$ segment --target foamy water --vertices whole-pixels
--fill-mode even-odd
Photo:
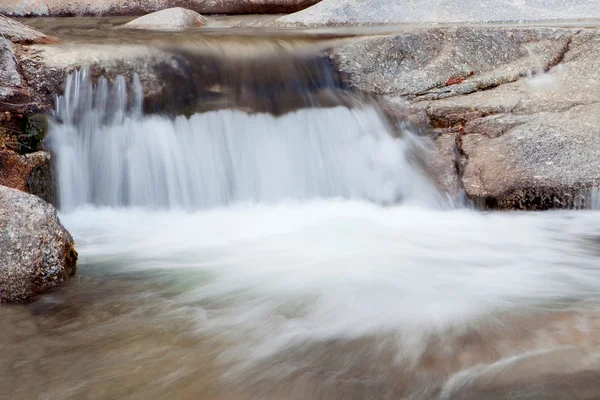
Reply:
[[[485,214],[466,210],[442,211],[410,206],[383,207],[369,203],[329,200],[280,204],[276,206],[242,205],[199,212],[160,212],[141,209],[83,209],[62,216],[64,223],[77,239],[83,265],[116,265],[120,270],[144,273],[154,270],[166,270],[185,282],[176,297],[177,304],[194,309],[199,331],[219,333],[233,339],[233,344],[222,353],[237,368],[248,368],[266,359],[276,363],[292,347],[335,340],[354,340],[382,335],[394,337],[398,360],[415,362],[426,352],[432,336],[448,334],[449,344],[455,339],[456,332],[477,331],[479,326],[505,326],[507,316],[527,318],[554,312],[564,312],[595,307],[599,299],[600,271],[597,267],[597,242],[600,237],[600,212]]]
[[[391,126],[372,103],[355,107],[309,108],[277,116],[228,110],[175,118],[143,115],[138,81],[129,82],[134,96],[127,97],[127,84],[121,77],[112,86],[103,81],[94,86],[85,74],[71,77],[65,96],[58,99],[57,120],[51,131],[52,146],[57,154],[62,208],[61,219],[76,239],[81,264],[79,285],[86,287],[95,275],[107,280],[109,285],[89,285],[102,294],[112,282],[129,288],[91,316],[91,326],[79,332],[78,317],[74,319],[77,333],[101,336],[115,328],[134,338],[127,347],[139,355],[133,363],[161,376],[156,382],[138,378],[134,381],[172,397],[187,396],[180,384],[206,388],[192,397],[277,399],[372,398],[448,399],[453,398],[501,398],[505,394],[586,398],[572,393],[579,386],[600,394],[600,334],[600,268],[600,212],[572,211],[537,213],[484,213],[460,207],[438,190],[420,165],[430,146],[429,140]],[[98,375],[115,377],[114,368],[92,362]],[[80,386],[112,390],[88,377]],[[225,387],[216,396],[207,375]],[[553,378],[570,380],[564,386],[552,387]],[[144,388],[131,395],[143,399]]]

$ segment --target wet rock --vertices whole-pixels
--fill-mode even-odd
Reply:
[[[53,206],[34,196],[4,186],[0,186],[0,275],[0,302],[22,302],[63,282],[75,274],[77,257],[72,237],[62,225]]]
[[[179,7],[175,7],[155,12],[133,20],[119,27],[121,28],[130,29],[161,30],[178,30],[205,26],[209,24],[209,20],[196,12]]]
[[[56,204],[55,187],[54,187],[52,170],[51,157],[50,153],[45,151],[41,151],[25,154],[18,154],[9,150],[0,150],[0,185],[9,187],[35,195],[52,204]]]
[[[482,2],[478,0],[373,0],[369,1],[359,0],[324,0],[318,4],[300,12],[279,18],[278,23],[295,24],[307,26],[322,25],[345,25],[399,23],[404,24],[474,22],[539,21],[547,21],[595,18],[600,17],[600,4],[595,0],[498,0]]]
[[[31,44],[36,43],[40,44],[57,42],[57,40],[37,30],[27,26],[19,22],[6,17],[0,14],[0,37],[10,40],[14,43],[25,44]]]
[[[180,7],[188,9],[204,14],[229,14],[252,13],[286,13],[295,12],[315,4],[320,0],[104,0],[100,1],[78,0],[3,0],[0,5],[0,13],[12,16],[85,16],[89,15],[100,16],[134,16],[153,12],[167,8]]]
[[[145,95],[149,97],[158,96],[162,93],[165,83],[159,79],[158,72],[166,69],[175,73],[180,67],[180,61],[173,53],[155,46],[150,46],[134,44],[124,44],[119,46],[99,44],[80,44],[50,46],[36,45],[24,47],[19,54],[19,62],[22,73],[27,82],[29,91],[32,97],[31,102],[35,104],[38,112],[48,112],[54,108],[54,95],[62,92],[67,75],[76,70],[87,68],[94,77],[105,76],[111,80],[120,75],[124,76],[130,83],[134,74],[139,74]]]

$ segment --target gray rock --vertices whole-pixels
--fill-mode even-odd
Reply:
[[[0,100],[2,100],[12,96],[21,84],[21,77],[18,71],[17,66],[16,58],[13,45],[9,40],[0,38]]]
[[[81,0],[1,0],[0,5],[0,13],[12,16],[85,16],[89,15],[100,16],[115,16],[120,15],[133,16],[145,14],[172,7],[181,7],[205,14],[273,13],[288,13],[298,11],[315,4],[320,0],[103,0],[99,1]]]
[[[544,70],[561,60],[575,31],[560,29],[509,29],[464,27],[447,29],[424,29],[397,35],[362,39],[334,48],[333,55],[341,70],[349,75],[352,85],[362,90],[379,94],[409,96],[425,96],[424,99],[435,99],[474,92],[517,80],[531,71]],[[452,84],[451,79],[458,81],[464,80],[460,85]]]
[[[346,73],[352,86],[365,92],[386,95],[387,104],[396,104],[396,111],[386,111],[400,119],[412,121],[418,126],[427,125],[437,132],[436,149],[429,162],[429,168],[442,188],[454,194],[462,188],[470,199],[485,207],[508,209],[543,209],[588,206],[590,189],[600,186],[600,139],[598,110],[600,87],[600,71],[596,65],[600,55],[600,31],[593,29],[504,28],[463,27],[459,28],[428,28],[396,35],[356,39],[332,49],[332,54],[340,69]]]
[[[600,186],[600,104],[578,106],[564,112],[542,112],[531,116],[527,122],[517,125],[498,137],[489,137],[484,134],[476,133],[465,135],[463,139],[463,150],[468,157],[468,161],[463,177],[463,184],[469,196],[480,204],[495,208],[514,209],[580,208],[585,206],[592,187]]]
[[[300,12],[279,18],[278,23],[309,26],[320,25],[345,25],[393,23],[400,24],[476,22],[537,21],[550,21],[595,18],[600,18],[600,3],[595,0],[491,0],[485,1],[473,0],[324,0],[318,4]]]
[[[37,43],[41,44],[46,43],[52,43],[56,42],[56,39],[52,38],[37,30],[27,26],[19,22],[6,17],[0,14],[0,37],[7,39],[15,43],[24,44],[30,44]]]
[[[441,128],[463,130],[462,144],[464,168],[462,183],[468,196],[480,204],[490,207],[508,209],[534,209],[584,207],[588,205],[590,188],[600,186],[600,127],[599,115],[600,71],[594,66],[600,54],[600,35],[594,31],[582,31],[574,36],[560,65],[532,79],[526,78],[485,91],[428,102],[424,102],[431,125]]]
[[[46,151],[38,151],[26,154],[18,154],[9,150],[0,150],[0,185],[9,187],[35,195],[52,204],[56,204],[55,188],[53,180],[52,165],[52,161],[50,153]]]
[[[57,216],[56,210],[49,204],[36,197],[11,188],[0,186],[0,302],[22,302],[63,282],[75,274],[77,257],[72,237],[62,225]]]
[[[196,12],[179,7],[175,7],[159,11],[140,17],[120,26],[120,28],[131,29],[158,30],[179,30],[205,26],[209,24],[209,20]]]

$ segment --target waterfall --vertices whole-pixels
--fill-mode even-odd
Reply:
[[[112,206],[145,206],[167,208],[199,209],[249,201],[271,203],[289,199],[330,198],[336,197],[367,200],[383,204],[407,201],[441,202],[441,196],[412,159],[419,140],[406,131],[401,138],[394,137],[386,120],[374,106],[367,104],[357,107],[304,108],[278,116],[266,113],[249,113],[231,109],[199,113],[187,117],[183,116],[143,115],[142,110],[142,89],[137,77],[128,85],[122,76],[110,84],[103,78],[94,85],[86,70],[69,76],[64,95],[57,98],[56,110],[51,128],[51,147],[56,154],[61,208],[69,210],[85,204]]]

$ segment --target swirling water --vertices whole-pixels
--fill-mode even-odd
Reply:
[[[426,155],[427,142],[409,132],[396,133],[372,103],[355,107],[305,108],[279,116],[224,110],[181,117],[142,115],[139,84],[118,79],[113,87],[102,81],[94,88],[84,75],[73,77],[64,97],[59,98],[50,143],[57,157],[63,222],[77,240],[81,268],[77,280],[28,306],[21,314],[18,309],[2,310],[10,327],[0,342],[7,350],[20,342],[20,352],[9,352],[0,366],[0,376],[13,376],[1,390],[21,398],[384,399],[597,398],[600,394],[598,241],[600,237],[600,214],[594,211],[531,213],[484,213],[456,206],[436,189],[417,161]]]

